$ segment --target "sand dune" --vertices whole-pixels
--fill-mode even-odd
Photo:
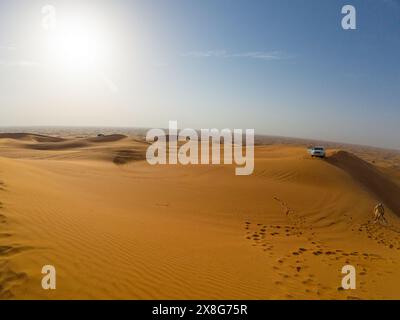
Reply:
[[[23,159],[58,159],[71,160],[75,159],[84,160],[97,160],[110,161],[119,164],[126,163],[137,160],[144,160],[145,156],[145,151],[148,145],[145,141],[132,138],[120,134],[116,134],[93,137],[78,137],[80,138],[71,137],[67,139],[60,139],[42,135],[18,134],[4,134],[0,136],[0,151],[3,156],[17,159],[21,157],[21,150],[25,149],[23,155]]]
[[[47,142],[60,142],[65,140],[63,139],[58,137],[54,137],[50,136],[37,134],[23,133],[0,133],[0,139],[13,139],[25,141]]]
[[[356,180],[362,184],[365,188],[371,192],[395,213],[400,216],[400,186],[393,182],[390,177],[388,177],[374,166],[347,152],[343,151],[340,151],[335,153],[327,159],[328,162],[344,170]]]
[[[338,299],[400,298],[400,228],[397,196],[398,186],[392,156],[389,165],[379,152],[353,154],[334,149],[326,160],[309,158],[304,145],[261,145],[256,148],[255,173],[250,177],[235,176],[231,166],[175,166],[153,167],[143,161],[147,143],[121,135],[90,138],[84,137],[57,140],[5,135],[0,137],[0,298],[82,299],[149,299],[153,298],[174,299],[184,298],[217,299]],[[57,270],[57,291],[44,291],[40,286],[42,265],[53,264]],[[357,290],[348,291],[341,289],[341,267],[350,263],[357,268]],[[380,200],[387,206],[388,227],[371,223],[372,208]]]
[[[29,148],[39,150],[65,150],[78,148],[82,148],[88,146],[88,144],[84,141],[62,141],[64,142],[56,143],[44,143],[30,144],[26,145],[26,148]]]
[[[110,135],[103,135],[92,138],[91,138],[86,139],[91,142],[101,142],[99,143],[108,142],[113,142],[121,140],[127,138],[127,136],[119,134],[114,134]]]

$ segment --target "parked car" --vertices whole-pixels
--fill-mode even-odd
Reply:
[[[326,155],[325,148],[321,146],[316,146],[311,148],[310,147],[309,151],[312,157],[317,157],[324,158]]]

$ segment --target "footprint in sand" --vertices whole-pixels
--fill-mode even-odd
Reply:
[[[360,282],[364,283],[372,263],[384,260],[378,255],[366,252],[351,251],[335,248],[331,248],[315,238],[315,233],[305,226],[305,219],[297,218],[295,213],[292,213],[292,217],[288,217],[290,224],[286,225],[266,225],[249,221],[245,221],[246,239],[252,242],[252,245],[260,248],[267,253],[272,258],[276,257],[272,266],[272,270],[276,273],[279,278],[275,283],[287,287],[302,287],[308,296],[317,298],[323,296],[336,296],[338,291],[342,290],[329,287],[317,282],[314,274],[309,272],[311,266],[306,262],[316,258],[320,259],[321,263],[332,268],[337,266],[341,268],[344,264],[351,264],[356,266],[357,270],[363,270],[358,274],[360,277]],[[289,237],[297,237],[304,233],[305,245],[290,251],[277,258],[277,252],[272,251],[273,247],[272,243],[276,243]],[[383,269],[380,276],[384,276],[385,271]],[[348,296],[352,299],[357,299],[359,298]],[[400,242],[398,246],[400,249]]]
[[[369,239],[374,240],[379,244],[387,247],[393,249],[400,250],[400,228],[393,225],[383,226],[385,225],[371,223],[369,220],[368,222],[361,225],[358,229],[358,233],[365,233]]]

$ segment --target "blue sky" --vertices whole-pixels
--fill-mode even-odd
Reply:
[[[255,128],[257,133],[321,139],[399,148],[400,92],[400,0],[339,1],[335,0],[219,0],[87,1],[16,1],[0,4],[0,125],[88,125],[166,127],[169,120],[177,120],[182,127],[207,128]],[[50,67],[37,42],[43,43],[41,7],[46,4],[54,5],[59,16],[97,19],[102,25],[97,34],[104,43],[106,55],[88,74],[77,68],[72,72],[66,68]],[[357,30],[344,31],[341,27],[341,7],[346,4],[354,5],[357,11]]]

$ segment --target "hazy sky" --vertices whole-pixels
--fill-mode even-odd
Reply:
[[[321,139],[400,148],[400,1],[396,0],[251,0],[223,0],[61,1],[14,0],[0,2],[0,126],[47,125],[71,125],[167,127],[169,120],[177,120],[181,127],[208,128],[254,128],[257,133]],[[341,27],[341,7],[350,3],[357,8],[357,30],[344,31]],[[44,5],[52,5],[56,10],[56,27],[49,25],[48,11],[42,12]]]

